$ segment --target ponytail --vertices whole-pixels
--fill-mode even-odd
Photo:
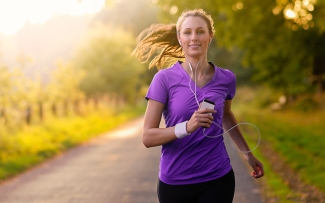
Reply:
[[[141,62],[143,63],[147,62],[151,60],[149,64],[149,69],[155,66],[159,70],[165,67],[176,59],[180,59],[185,57],[181,47],[178,41],[177,35],[176,24],[168,24],[170,25],[162,24],[153,24],[148,28],[142,31],[137,38],[137,45],[135,49],[132,54]]]

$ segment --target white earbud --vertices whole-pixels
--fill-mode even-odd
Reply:
[[[178,40],[180,45],[181,47],[181,42],[182,41]]]

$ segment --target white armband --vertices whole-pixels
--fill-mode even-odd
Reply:
[[[186,123],[189,121],[184,121],[186,122],[179,123],[175,125],[175,133],[176,137],[180,139],[190,134],[190,133],[187,132],[186,127]]]

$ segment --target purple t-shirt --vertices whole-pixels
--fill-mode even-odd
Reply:
[[[196,131],[181,139],[177,139],[162,146],[160,165],[159,177],[162,182],[173,185],[200,183],[218,178],[228,173],[231,169],[230,160],[223,141],[223,135],[216,138],[206,138],[203,132],[203,128],[198,128]],[[147,92],[146,99],[151,99],[164,104],[163,116],[166,123],[166,127],[170,127],[182,122],[190,119],[192,115],[198,108],[193,92],[191,90],[195,91],[195,84],[181,65],[179,61],[172,66],[156,73]],[[211,63],[215,68],[215,72],[213,78],[205,86],[201,88],[197,86],[196,89],[197,98],[200,103],[205,99],[215,102],[215,110],[218,112],[214,115],[214,121],[220,126],[222,126],[223,109],[225,100],[230,100],[234,97],[236,89],[236,77],[231,71],[219,68]],[[215,136],[223,133],[222,129],[216,125],[212,125],[204,131],[207,136]]]

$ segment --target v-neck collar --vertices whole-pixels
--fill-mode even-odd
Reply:
[[[195,83],[189,75],[181,65],[182,62],[180,61],[177,62],[177,66],[180,70],[181,68],[181,71],[185,77],[188,81],[190,80],[192,84],[195,84],[197,89],[203,89],[211,83],[214,82],[217,76],[217,73],[218,69],[212,62],[208,62],[209,64],[213,66],[215,70],[214,69],[214,74],[210,81],[209,81],[202,87],[201,87],[196,84]]]

